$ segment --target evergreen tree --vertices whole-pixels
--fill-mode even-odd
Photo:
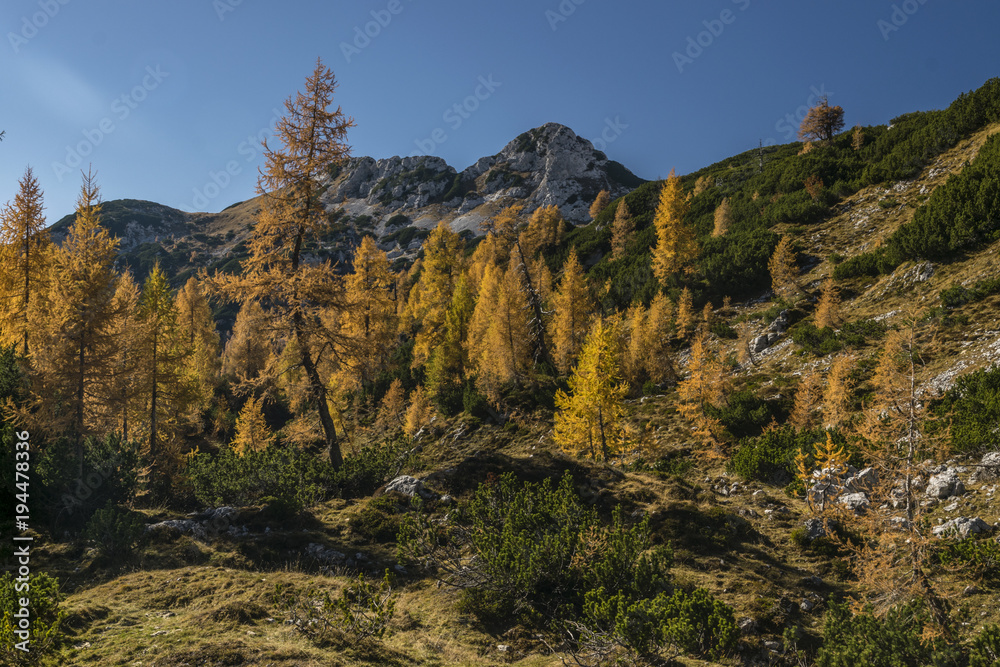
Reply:
[[[595,460],[608,461],[623,450],[625,445],[624,400],[628,392],[628,385],[622,381],[619,363],[620,320],[614,319],[607,321],[598,319],[594,323],[583,346],[577,366],[569,380],[570,394],[558,389],[556,396],[555,440],[566,452],[574,454],[585,453]]]
[[[46,288],[40,281],[46,274],[50,242],[45,222],[42,190],[29,166],[19,181],[19,189],[12,204],[5,205],[0,213],[0,345],[16,344],[20,345],[22,355],[27,357],[29,353],[29,339],[33,326],[32,320],[38,293]]]
[[[654,225],[656,230],[657,242],[653,250],[652,265],[654,274],[661,284],[665,286],[670,278],[681,271],[686,272],[697,257],[699,251],[697,239],[692,229],[684,223],[684,218],[690,208],[689,199],[683,195],[680,179],[672,170],[662,190],[659,204],[654,217]]]
[[[564,264],[558,290],[553,299],[554,311],[553,320],[555,356],[556,366],[563,375],[568,373],[589,331],[594,305],[583,271],[574,248],[570,252]]]
[[[249,257],[244,261],[241,276],[217,276],[214,282],[225,296],[241,303],[258,302],[270,312],[276,322],[285,325],[299,355],[296,363],[305,371],[309,399],[319,414],[330,462],[339,468],[342,457],[334,419],[330,409],[327,386],[316,357],[317,351],[338,336],[324,325],[319,313],[342,302],[343,296],[331,266],[303,262],[302,250],[306,241],[319,235],[329,225],[329,218],[320,198],[322,191],[320,177],[328,174],[330,166],[348,157],[347,130],[355,124],[339,109],[329,111],[336,85],[335,75],[318,61],[313,74],[307,79],[304,92],[285,102],[286,115],[277,122],[276,137],[282,147],[274,150],[264,141],[265,166],[258,181],[258,190],[262,196],[261,207],[249,241]]]

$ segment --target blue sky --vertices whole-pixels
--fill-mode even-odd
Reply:
[[[254,195],[260,144],[284,99],[299,90],[320,56],[340,81],[336,100],[357,123],[349,138],[355,156],[439,155],[459,170],[496,151],[521,132],[550,121],[566,124],[644,178],[664,177],[672,167],[684,174],[758,144],[790,141],[796,118],[819,92],[845,109],[847,125],[884,123],[898,113],[938,108],[1000,73],[1000,4],[992,0],[703,0],[696,1],[524,0],[485,2],[474,0],[158,0],[5,0],[0,8],[0,128],[8,133],[0,148],[0,202],[12,198],[25,167],[31,164],[44,190],[50,223],[71,212],[80,184],[79,165],[94,164],[105,199],[143,198],[187,210],[216,211]]]

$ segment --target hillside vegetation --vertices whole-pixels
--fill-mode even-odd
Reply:
[[[183,216],[169,245],[121,222],[154,205],[135,201],[101,208],[97,182],[85,178],[77,213],[48,234],[40,223],[40,193],[29,169],[3,217],[0,340],[4,497],[31,518],[29,530],[4,515],[4,532],[31,536],[32,653],[16,651],[16,578],[0,579],[0,663],[16,665],[559,665],[563,664],[994,665],[1000,661],[998,509],[1000,394],[1000,80],[994,79],[940,111],[905,114],[885,126],[851,128],[830,138],[748,151],[695,172],[598,199],[589,224],[570,225],[555,206],[526,211],[517,199],[501,202],[476,237],[441,224],[409,239],[421,241],[415,261],[391,261],[380,245],[388,229],[417,229],[402,219],[371,229],[324,203],[329,183],[315,174],[340,174],[351,121],[331,109],[333,75],[319,64],[290,112],[293,126],[267,155],[260,198],[213,217],[211,235],[194,242]],[[335,267],[329,247],[350,255]],[[3,562],[16,562],[8,540]]]

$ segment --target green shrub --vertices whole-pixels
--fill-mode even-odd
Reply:
[[[781,486],[787,484],[794,476],[794,458],[800,449],[808,453],[814,451],[814,444],[825,440],[825,432],[821,430],[806,430],[798,432],[791,426],[786,424],[778,428],[768,430],[757,437],[745,438],[739,442],[728,465],[728,469],[746,480],[754,480]]]
[[[312,455],[294,448],[275,443],[263,450],[239,455],[226,446],[216,454],[200,453],[193,457],[188,465],[186,474],[197,499],[208,506],[230,505],[245,506],[259,504],[266,497],[278,498],[297,511],[322,499],[333,475],[332,468]]]
[[[673,657],[678,653],[720,658],[730,653],[735,648],[739,635],[732,609],[714,598],[704,589],[697,589],[691,593],[678,589],[671,594],[661,593],[651,599],[632,599],[621,593],[611,596],[602,588],[587,593],[584,605],[585,628],[581,635],[581,642],[586,649],[594,646],[595,640],[605,644],[610,636],[613,642],[624,646],[630,652],[642,658]]]
[[[320,646],[347,641],[357,642],[372,639],[382,639],[394,614],[396,601],[391,574],[386,570],[383,579],[377,584],[368,580],[361,574],[336,597],[332,596],[327,588],[314,584],[303,589],[277,584],[271,598],[272,604],[289,618],[295,629]]]
[[[1000,366],[974,372],[958,378],[952,388],[947,391],[944,396],[930,403],[931,413],[940,418],[939,422],[930,424],[932,430],[940,430],[944,424],[950,424],[951,447],[957,452],[963,453],[978,452],[992,446],[996,441],[1000,419]]]
[[[974,577],[995,580],[1000,579],[1000,545],[993,539],[977,539],[973,537],[959,540],[945,540],[936,550],[934,556],[936,561],[947,567],[956,568]]]
[[[64,596],[60,593],[58,580],[44,573],[29,574],[27,582],[18,582],[11,573],[5,573],[0,579],[0,664],[14,666],[40,665],[48,664],[59,656],[59,651],[65,640],[62,625],[66,614],[59,606]],[[16,634],[23,629],[19,626],[21,620],[13,616],[21,611],[21,598],[27,598],[30,624],[28,636]],[[29,650],[25,652],[16,646],[27,639],[28,645],[22,645]]]
[[[868,667],[897,667],[901,665],[928,665],[961,667],[960,649],[939,639],[925,640],[923,636],[924,625],[931,623],[930,614],[921,602],[894,607],[883,617],[876,616],[869,610],[853,615],[848,604],[833,602],[825,618],[824,641],[816,656],[816,667],[855,667],[862,664]]]
[[[339,496],[345,498],[355,498],[369,496],[398,473],[404,462],[407,439],[400,435],[376,444],[363,447],[355,454],[346,456],[341,467],[331,475],[330,480]]]
[[[482,483],[470,501],[451,514],[453,518],[444,528],[423,515],[405,517],[399,537],[399,558],[432,566],[446,582],[463,589],[463,607],[486,621],[540,624],[568,605],[579,610],[585,591],[602,587],[616,595],[620,590],[634,597],[653,595],[666,588],[672,553],[663,546],[651,550],[648,518],[629,527],[620,508],[615,509],[610,526],[602,525],[594,511],[583,506],[567,474],[554,490],[549,479],[537,484],[519,485],[511,474]]]
[[[85,527],[84,536],[97,550],[102,557],[114,559],[125,559],[131,556],[143,541],[145,525],[141,515],[110,505],[102,509],[96,511]]]
[[[996,667],[1000,662],[1000,626],[994,625],[985,626],[973,641],[969,653],[969,667]]]
[[[708,406],[705,411],[712,417],[717,418],[731,435],[736,438],[748,437],[759,435],[768,424],[775,420],[782,420],[787,412],[777,401],[768,401],[759,397],[752,390],[745,390],[728,395],[726,404],[721,407]]]

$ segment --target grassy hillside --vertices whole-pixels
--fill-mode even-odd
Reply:
[[[124,506],[102,531],[83,532],[58,511],[40,533],[32,564],[61,581],[66,634],[58,665],[523,665],[598,664],[623,656],[642,664],[881,664],[893,655],[904,664],[987,665],[1000,652],[998,466],[983,465],[983,455],[998,450],[996,425],[1000,415],[1000,279],[996,165],[1000,124],[1000,80],[994,80],[942,111],[906,114],[883,126],[844,132],[827,145],[790,144],[745,152],[682,178],[702,250],[693,273],[666,286],[671,299],[690,287],[697,311],[712,301],[709,344],[729,385],[724,399],[706,410],[720,424],[720,445],[709,449],[683,416],[677,381],[632,388],[624,402],[629,448],[607,463],[564,454],[554,436],[553,394],[568,382],[545,368],[529,384],[509,391],[501,415],[466,384],[460,400],[411,437],[376,417],[375,407],[396,378],[411,390],[431,371],[412,366],[413,340],[403,340],[370,396],[358,396],[341,418],[347,463],[337,472],[317,462],[314,450],[283,446],[240,458],[224,453],[241,400],[224,387],[206,422],[214,421],[172,502],[119,502],[117,484],[98,485],[97,495]],[[855,467],[878,466],[867,433],[889,417],[875,413],[885,341],[912,329],[912,380],[921,417],[921,457],[911,461],[923,484],[951,469],[965,489],[943,497],[919,491],[922,569],[950,623],[935,626],[935,609],[884,596],[856,550],[867,541],[893,543],[893,532],[867,533],[859,513],[843,510],[819,537],[809,534],[817,513],[796,476],[799,451],[817,460],[826,434]],[[658,288],[649,264],[661,183],[644,183],[626,197],[636,230],[623,258],[610,258],[611,228],[618,199],[587,225],[571,230],[545,260],[556,277],[573,247],[604,314],[653,300]],[[797,395],[811,374],[822,378],[843,354],[852,355],[848,416],[827,432],[817,415],[807,427],[792,427]],[[202,222],[226,247],[175,245],[169,254],[227,272],[244,247],[246,204]],[[766,264],[782,235],[794,239],[798,272],[792,296],[776,299]],[[834,274],[842,301],[838,328],[815,326],[821,283]],[[950,520],[976,517],[987,527],[965,540],[930,532]],[[764,335],[784,312],[785,327],[763,348],[742,361],[748,339]],[[889,623],[840,606],[845,599],[871,602],[880,614],[895,604]],[[385,483],[405,473],[423,481],[424,494],[385,490]],[[264,417],[276,429],[290,427],[291,406],[278,400]],[[690,340],[676,339],[670,350],[682,380],[691,356]],[[712,237],[714,211],[726,198],[733,214],[726,234]],[[870,492],[871,507],[892,507],[894,478],[883,495]],[[189,265],[155,254],[182,279]],[[15,380],[0,383],[0,395],[20,396]],[[359,627],[379,628],[385,635],[365,637]],[[951,450],[929,453],[940,436]],[[392,594],[377,586],[388,571]]]

